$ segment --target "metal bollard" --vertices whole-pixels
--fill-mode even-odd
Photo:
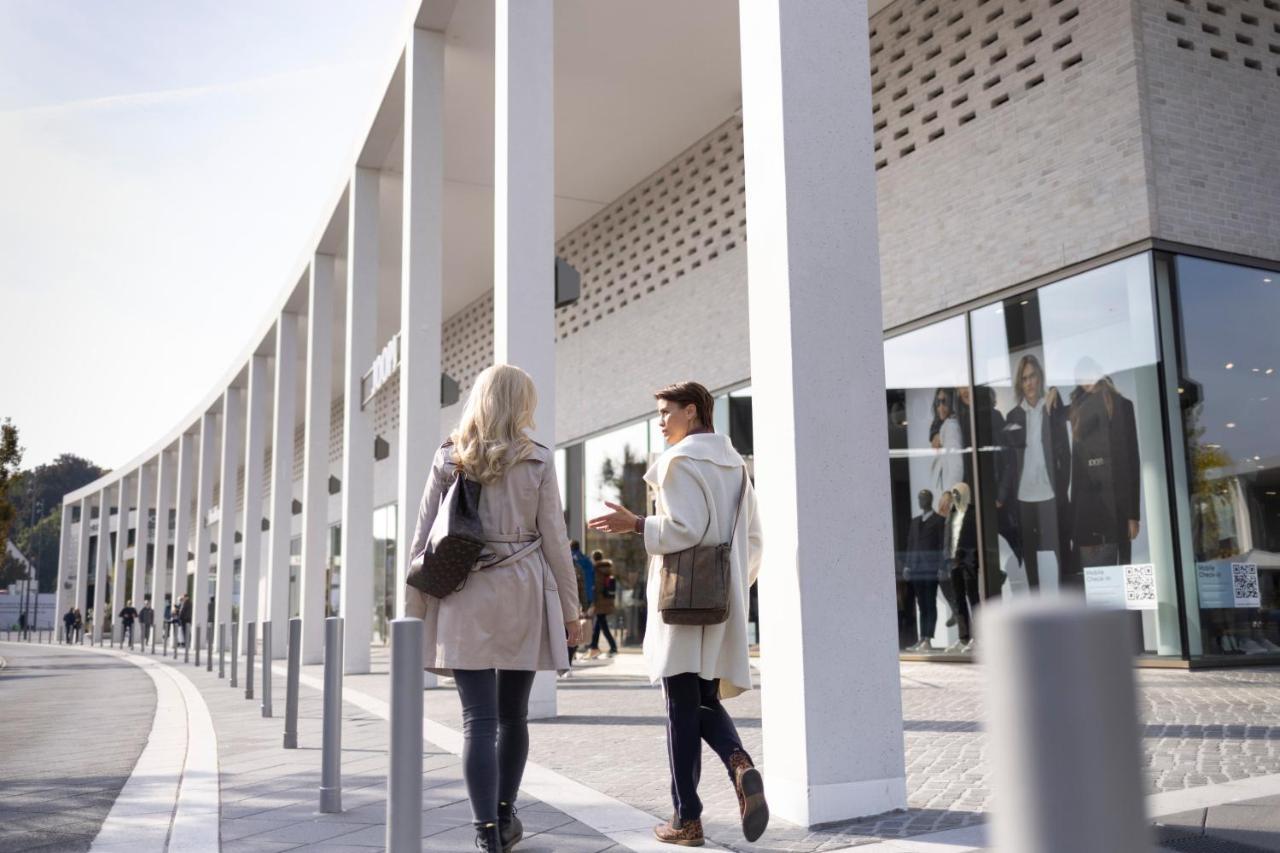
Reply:
[[[272,623],[266,620],[263,624],[263,634],[262,699],[261,708],[263,718],[269,718],[273,716],[272,701]]]
[[[219,679],[225,679],[226,633],[226,623],[223,623],[218,626],[218,675]]]
[[[301,630],[301,619],[296,617],[289,620],[287,660],[286,703],[284,741],[284,748],[289,749],[297,748],[298,693],[299,689]]]
[[[319,809],[321,813],[341,813],[341,745],[343,670],[343,619],[339,617],[327,617],[326,622],[324,665],[322,767]]]
[[[983,607],[978,629],[986,669],[988,725],[995,810],[992,825],[993,849],[1023,853],[1076,853],[1080,851],[1143,851],[1151,849],[1142,784],[1142,755],[1133,671],[1134,641],[1130,614],[1121,610],[1090,608],[1073,600],[1033,599]]]
[[[246,625],[246,666],[245,689],[245,698],[251,701],[254,697],[253,683],[254,679],[254,660],[256,648],[256,624],[251,622]]]
[[[201,644],[202,633],[201,626],[197,625],[194,629],[195,645],[195,660],[194,664],[197,668],[200,666]],[[189,635],[187,641],[184,645],[184,662],[186,662],[191,644]]]
[[[238,686],[237,674],[238,672],[238,623],[233,622],[230,626],[230,631],[231,635],[230,642],[230,670],[231,674],[230,681],[230,685],[233,689]]]
[[[422,779],[423,771],[423,622],[415,618],[399,618],[391,621],[390,678],[391,698],[389,760],[385,847],[388,853],[417,853],[421,848]]]
[[[213,662],[213,636],[214,634],[212,625],[206,625],[205,645],[206,667],[206,672],[212,672]]]

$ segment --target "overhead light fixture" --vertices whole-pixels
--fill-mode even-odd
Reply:
[[[1226,426],[1227,429],[1233,429],[1237,426],[1235,422],[1227,422],[1225,426]]]
[[[1271,283],[1272,279],[1269,277],[1265,277],[1262,279],[1264,283]]]
[[[1270,375],[1274,373],[1274,368],[1268,368],[1264,371],[1266,375]]]
[[[1230,370],[1234,368],[1234,364],[1233,362],[1229,362],[1225,364],[1225,369]]]
[[[1265,493],[1269,496],[1276,496],[1278,492],[1274,491],[1268,491]]]
[[[1177,393],[1182,394],[1186,393],[1185,392],[1185,388],[1181,387],[1177,388]]]
[[[1029,304],[1029,300],[1023,299],[1025,300],[1021,300],[1020,305],[1024,306]]]
[[[1260,372],[1260,368],[1255,368],[1257,367],[1251,369],[1251,371],[1255,373],[1259,373]]]

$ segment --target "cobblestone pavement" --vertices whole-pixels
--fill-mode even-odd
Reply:
[[[901,665],[909,811],[810,831],[775,819],[765,837],[755,844],[744,843],[738,826],[736,798],[713,753],[705,748],[702,790],[705,830],[714,841],[734,850],[818,851],[962,827],[983,820],[990,801],[982,726],[982,670],[981,666],[908,662]],[[1138,670],[1148,792],[1169,791],[1280,772],[1280,668],[1209,671]],[[615,671],[638,673],[637,660],[625,654],[614,663],[588,663],[559,685],[560,717],[531,724],[531,759],[654,815],[665,816],[671,811],[665,744],[664,715],[661,693],[636,674],[614,675]],[[757,758],[768,782],[768,756],[762,752],[758,690],[725,703],[737,722],[744,745]],[[460,727],[459,703],[450,689],[427,692],[427,714],[451,727]],[[385,672],[385,656],[375,653],[376,666]]]
[[[283,678],[274,678],[273,719],[260,716],[261,670],[256,669],[255,700],[244,699],[243,667],[238,688],[230,688],[228,679],[218,679],[216,660],[212,674],[202,666],[175,664],[203,694],[217,731],[222,810],[221,823],[222,853],[267,853],[305,849],[339,853],[384,850],[387,771],[388,723],[348,703],[343,707],[342,814],[319,814],[322,714],[320,693],[305,686],[300,690],[298,748],[286,751],[282,746],[285,704]],[[429,745],[424,762],[424,809],[422,819],[422,851],[474,850],[470,808],[462,782],[460,760]],[[543,803],[522,798],[519,811],[527,833],[519,849],[528,853],[590,853],[617,848],[611,840]]]
[[[0,851],[82,851],[88,848],[132,770],[150,732],[156,701],[154,685],[146,674],[129,663],[71,647],[12,642],[0,644],[0,782]]]

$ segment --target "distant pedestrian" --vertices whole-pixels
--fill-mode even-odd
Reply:
[[[27,634],[27,615],[25,611],[21,611],[19,614],[18,622],[20,638],[24,638]]]
[[[613,574],[613,564],[611,560],[606,559],[602,551],[594,550],[591,557],[594,569],[595,595],[593,607],[594,611],[594,623],[588,657],[594,659],[600,655],[599,642],[602,633],[609,647],[606,657],[614,657],[617,652],[617,645],[608,625],[608,617],[614,613],[616,608],[616,580]]]
[[[182,643],[184,647],[188,645],[190,641],[190,629],[193,617],[193,604],[190,596],[184,595],[181,602],[180,614],[179,618],[182,638]]]
[[[163,630],[162,641],[167,645],[172,627],[175,620],[171,594],[166,594],[163,612]]]
[[[69,644],[73,642],[76,620],[76,610],[73,604],[62,617],[64,624],[64,636],[63,634],[64,643]]]
[[[121,609],[118,615],[121,620],[122,627],[121,640],[122,647],[125,642],[125,635],[128,634],[128,643],[131,648],[134,642],[134,623],[138,616],[138,612],[133,606],[131,600],[126,602],[125,607]]]
[[[761,532],[755,497],[744,462],[727,437],[714,432],[712,414],[715,401],[703,385],[687,381],[656,391],[660,429],[669,446],[644,477],[656,491],[656,515],[641,518],[619,504],[607,503],[612,512],[589,521],[589,528],[607,533],[640,533],[651,559],[648,580],[649,616],[643,651],[651,680],[663,682],[667,711],[667,740],[672,779],[673,818],[653,830],[660,842],[683,846],[700,846],[704,841],[701,819],[702,804],[697,792],[704,738],[721,759],[738,796],[743,834],[749,842],[758,839],[769,822],[762,777],[744,748],[732,720],[720,701],[752,689],[747,632],[749,592],[761,565]],[[727,545],[730,574],[726,619],[716,624],[669,624],[659,606],[667,579],[676,579],[677,589],[689,576],[664,571],[663,556]]]
[[[592,601],[594,570],[589,559],[582,552],[578,540],[570,540],[570,552],[573,563],[580,609],[585,618],[590,618]],[[578,651],[576,644],[570,644],[567,648],[570,665],[570,669],[562,673],[562,677],[570,677],[572,673],[572,665]]]
[[[144,605],[139,614],[139,620],[142,627],[142,643],[144,646],[149,643],[155,620],[155,613],[148,596],[144,601]]]
[[[75,615],[74,625],[73,625],[75,636],[75,642],[79,643],[83,643],[84,619],[83,614],[79,607],[76,607],[74,611]]]

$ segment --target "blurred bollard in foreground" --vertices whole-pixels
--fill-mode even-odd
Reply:
[[[398,618],[391,622],[390,678],[391,684],[389,760],[385,849],[390,853],[405,853],[421,850],[422,775],[423,771],[423,622],[415,618]]]
[[[1127,611],[1090,608],[1075,600],[1026,599],[981,608],[978,636],[987,684],[987,718],[993,793],[992,849],[1005,853],[1142,853],[1152,850],[1142,787],[1142,753],[1135,692],[1133,624]]]
[[[255,622],[249,622],[246,626],[246,662],[245,695],[246,700],[252,700],[254,696],[254,663],[257,643],[256,626]]]

